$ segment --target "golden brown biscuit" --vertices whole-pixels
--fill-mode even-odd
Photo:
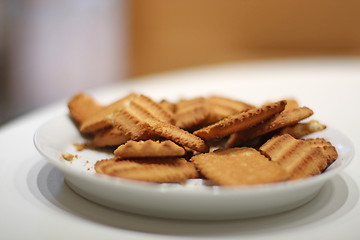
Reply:
[[[307,135],[326,129],[326,125],[323,124],[316,120],[311,120],[311,121],[304,123],[298,123],[292,126],[286,127],[281,129],[278,134],[280,135],[283,134],[288,134],[294,137],[295,138],[300,138]]]
[[[80,93],[76,95],[68,102],[68,107],[71,117],[81,124],[88,119],[96,114],[103,109],[103,107],[97,103],[94,99],[84,93]]]
[[[148,126],[146,123],[147,119],[156,119],[160,121],[172,123],[174,119],[172,114],[164,110],[160,105],[149,98],[145,96],[141,95],[133,100],[127,106],[113,114],[113,125],[119,129],[132,139],[137,141],[150,139],[155,136],[149,130]]]
[[[176,105],[176,109],[175,114],[176,123],[175,125],[180,128],[187,129],[193,129],[199,127],[197,126],[202,126],[202,123],[208,118],[209,114],[209,110],[204,98],[202,97],[200,98],[195,98],[186,100],[184,99],[180,100]]]
[[[181,156],[185,155],[185,149],[182,147],[169,140],[161,141],[148,140],[144,141],[133,141],[131,140],[120,146],[114,151],[115,156],[122,158],[129,158],[152,157],[168,157]]]
[[[338,157],[338,154],[335,147],[329,142],[322,138],[317,138],[315,139],[306,139],[305,141],[313,147],[317,147],[321,149],[322,152],[325,156],[327,160],[328,165],[329,165],[335,161]]]
[[[80,127],[80,131],[86,133],[94,132],[112,126],[113,117],[114,113],[115,113],[129,104],[129,102],[133,100],[137,95],[133,93],[125,97],[105,107],[99,112],[88,119],[82,123]]]
[[[295,108],[285,111],[284,111],[260,124],[253,127],[235,133],[231,135],[227,142],[226,147],[240,146],[242,144],[247,141],[254,139],[254,138],[268,133],[287,126],[293,125],[302,120],[312,115],[313,111],[305,106],[300,108]]]
[[[285,107],[284,111],[286,111],[294,109],[301,107],[300,106],[297,100],[293,99],[286,99],[287,103],[286,107]]]
[[[141,112],[147,116],[150,116],[159,120],[166,122],[175,123],[175,121],[173,113],[164,109],[160,104],[154,101],[150,98],[146,96],[142,95],[137,96],[139,97],[134,98],[132,102],[130,102],[129,108],[131,109],[136,106],[137,113],[140,114],[140,111]]]
[[[289,178],[289,174],[281,167],[276,163],[271,161],[256,150],[252,148],[236,148],[217,150],[210,153],[198,154],[190,159],[205,177],[220,185],[248,185],[270,183],[287,180]]]
[[[95,169],[97,173],[118,177],[142,181],[163,183],[164,182],[177,182],[185,180],[192,178],[196,178],[198,175],[197,171],[194,166],[192,162],[188,162],[183,158],[157,158],[126,160],[121,160],[114,158],[109,159],[98,161],[95,165]]]
[[[201,152],[206,152],[210,149],[209,148],[205,141],[198,137],[192,134],[169,123],[159,121],[159,120],[155,119],[151,119],[149,118],[146,122],[152,132],[167,139],[169,139],[181,145],[189,148],[196,151]]]
[[[103,159],[96,162],[94,166],[95,171],[100,174],[106,174],[104,173],[104,169],[105,169],[109,166],[110,166],[115,163],[118,159],[117,157],[112,157],[114,158],[107,159]]]
[[[198,130],[194,132],[194,136],[195,135],[207,140],[219,138],[227,136],[231,134],[251,127],[267,119],[284,110],[286,104],[285,100],[265,105],[259,108],[255,108],[238,114],[232,115],[223,119],[216,123]]]
[[[114,127],[110,127],[110,128],[105,129],[97,133],[96,134],[92,140],[92,145],[96,147],[114,146],[118,146],[130,140],[130,137],[127,135],[120,129]]]
[[[209,96],[211,97],[205,99],[205,101],[208,106],[209,111],[209,115],[204,124],[205,125],[209,125],[215,123],[224,118],[228,116],[246,111],[252,108],[254,108],[254,106],[244,102],[220,96],[214,96],[216,95],[212,96]]]
[[[131,108],[122,109],[114,114],[113,119],[113,123],[114,127],[118,129],[131,139],[137,141],[142,140],[146,140],[152,138],[154,134],[149,131],[148,125],[146,125],[144,120],[147,118],[151,118],[151,116],[145,112],[136,109],[135,104]]]
[[[286,98],[285,101],[286,99],[287,103],[285,107],[284,111],[287,111],[295,108],[299,108],[300,106],[297,100],[296,100],[292,98]],[[272,103],[275,101],[268,101],[263,105]]]
[[[274,137],[266,142],[265,144],[260,147],[260,152],[273,161],[278,163],[281,166],[291,175],[291,179],[297,179],[304,178],[319,174],[327,167],[327,157],[323,153],[320,147],[315,147],[303,140],[298,140],[287,134]]]
[[[169,112],[174,114],[176,109],[176,104],[173,103],[165,99],[162,99],[159,103],[160,106],[165,110]]]

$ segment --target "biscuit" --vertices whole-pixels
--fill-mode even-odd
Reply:
[[[105,174],[103,170],[107,168],[107,166],[110,166],[116,162],[118,158],[116,157],[112,157],[114,158],[107,159],[103,159],[98,161],[94,164],[94,168],[97,173],[101,174]]]
[[[195,98],[187,100],[182,99],[176,104],[176,108],[175,115],[176,123],[175,125],[180,128],[187,129],[193,129],[199,127],[197,126],[202,126],[202,123],[208,118],[209,114],[209,110],[203,97],[199,97],[201,98]]]
[[[270,161],[258,151],[252,148],[241,147],[243,148],[236,148],[217,150],[210,153],[199,154],[191,158],[191,160],[204,176],[219,185],[229,186],[234,185],[247,185],[271,183],[275,182],[284,181],[289,178],[289,174],[281,167],[277,163]]]
[[[285,101],[286,99],[287,103],[285,107],[284,111],[286,111],[296,108],[300,107],[300,106],[297,100],[296,100],[292,98],[286,98]],[[272,103],[275,101],[268,101],[263,105]]]
[[[142,140],[146,140],[155,136],[151,133],[146,122],[147,119],[156,119],[165,122],[173,123],[174,119],[172,114],[164,110],[160,105],[144,95],[140,95],[140,96],[134,99],[125,107],[117,112],[113,116],[113,125],[119,129],[132,139],[137,141]]]
[[[205,125],[209,125],[214,123],[228,116],[249,110],[250,109],[255,107],[245,102],[244,102],[220,96],[213,95],[205,99],[205,101],[208,106],[209,111],[209,115],[204,124]]]
[[[165,99],[162,99],[159,103],[160,106],[165,110],[171,113],[175,113],[176,108],[176,104],[173,103]]]
[[[188,162],[183,158],[157,158],[126,160],[122,160],[113,158],[99,161],[95,164],[95,169],[97,173],[118,177],[123,178],[142,181],[162,183],[169,182],[177,182],[185,180],[192,178],[196,178],[198,175],[197,171],[192,162]]]
[[[194,132],[194,135],[198,136],[206,140],[221,138],[244,129],[251,127],[267,119],[284,110],[286,104],[285,100],[265,105],[259,108],[254,108],[244,112],[229,116],[223,119],[218,122],[211,125],[198,130]]]
[[[130,109],[134,107],[135,107],[139,110],[138,113],[140,113],[141,112],[159,120],[166,122],[175,123],[175,119],[173,113],[164,109],[160,104],[154,101],[150,98],[144,95],[140,95],[132,100],[130,103],[129,107]]]
[[[294,109],[301,107],[300,106],[297,100],[293,99],[286,99],[287,103],[286,107],[285,107],[284,111],[286,111]]]
[[[319,174],[327,167],[327,157],[323,153],[320,147],[315,147],[303,140],[298,140],[287,134],[274,137],[266,142],[265,144],[260,147],[259,151],[273,161],[276,162],[281,166],[291,175],[290,179],[297,179],[304,178]]]
[[[142,110],[137,111],[135,106],[136,104],[131,108],[122,109],[114,114],[113,119],[113,123],[114,127],[118,129],[131,139],[136,141],[149,139],[153,137],[153,134],[149,131],[149,127],[145,124],[144,119],[144,114],[147,118],[152,117],[147,113],[140,111]]]
[[[205,141],[198,137],[186,131],[171,124],[170,123],[162,122],[156,119],[150,119],[150,118],[146,120],[147,125],[148,125],[152,132],[160,136],[173,141],[176,143],[189,148],[196,151],[201,152],[206,152],[209,150],[209,146],[205,143]]]
[[[335,147],[329,142],[322,138],[317,138],[315,139],[305,139],[305,141],[313,147],[315,147],[320,148],[322,152],[325,156],[327,160],[327,164],[329,165],[333,163],[338,157],[338,154]]]
[[[311,120],[311,121],[304,123],[298,123],[292,126],[286,127],[281,129],[278,134],[280,135],[283,134],[289,134],[295,138],[300,138],[307,135],[326,129],[326,125],[323,124],[316,120]]]
[[[133,141],[131,140],[120,146],[114,151],[115,156],[122,158],[129,158],[152,157],[166,157],[181,156],[185,155],[185,149],[182,147],[169,140],[161,141],[148,140],[144,141]]]
[[[80,125],[80,131],[84,133],[89,133],[97,131],[112,126],[113,116],[116,112],[128,105],[130,101],[134,99],[137,95],[133,93],[125,97],[105,107],[94,115],[85,121]]]
[[[302,120],[312,115],[313,111],[305,106],[300,108],[295,108],[284,111],[260,124],[250,128],[235,133],[231,135],[227,142],[226,147],[239,146],[245,142],[253,139],[257,137],[276,130],[288,126],[293,125]]]
[[[93,146],[97,147],[114,146],[118,146],[130,140],[130,137],[127,135],[120,129],[114,127],[110,127],[99,132],[95,135],[91,142]]]
[[[94,115],[103,109],[104,108],[100,105],[89,96],[84,93],[80,93],[76,95],[68,102],[68,107],[71,117],[76,120],[79,124],[81,124]]]

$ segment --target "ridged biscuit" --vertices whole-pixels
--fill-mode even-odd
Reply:
[[[103,109],[103,108],[104,107],[99,104],[92,98],[86,94],[84,93],[80,93],[76,95],[68,102],[68,107],[71,117],[76,120],[79,124],[81,124],[91,117],[93,116]]]
[[[171,113],[175,113],[176,108],[176,104],[169,101],[165,99],[162,99],[159,103],[160,106],[165,110]]]
[[[287,103],[286,107],[285,107],[284,111],[286,111],[294,109],[301,107],[300,106],[297,100],[293,99],[286,99]]]
[[[133,140],[139,141],[140,140],[146,140],[155,136],[150,132],[147,124],[146,123],[147,119],[156,119],[160,121],[166,122],[173,123],[174,121],[173,115],[167,111],[164,110],[160,105],[144,95],[141,95],[131,101],[127,106],[117,112],[113,116],[113,123],[114,127],[118,128]]]
[[[185,180],[192,178],[196,178],[198,175],[197,171],[194,166],[192,162],[188,162],[183,158],[157,158],[126,160],[122,160],[113,158],[99,161],[95,164],[95,169],[97,173],[118,177],[142,181],[162,183],[169,182],[177,182]]]
[[[322,138],[316,138],[314,139],[305,139],[305,141],[313,147],[317,147],[321,149],[322,152],[325,156],[327,160],[327,164],[329,165],[335,161],[338,157],[338,154],[335,147],[329,142]]]
[[[209,146],[205,143],[205,141],[198,137],[176,126],[169,123],[159,121],[159,120],[155,119],[151,119],[149,118],[146,122],[152,132],[160,136],[173,141],[183,146],[199,152],[206,152],[209,150]]]
[[[292,126],[286,127],[281,129],[278,134],[280,135],[283,134],[288,134],[294,137],[295,138],[300,138],[307,135],[326,129],[326,125],[323,124],[316,120],[311,120],[311,121],[303,123],[298,123]]]
[[[251,109],[247,111],[233,115],[225,118],[216,123],[198,130],[194,132],[194,135],[198,136],[206,140],[221,138],[244,129],[249,128],[267,119],[284,110],[286,104],[285,100],[281,101],[262,106],[263,107]]]
[[[285,107],[284,111],[286,111],[296,108],[300,107],[300,106],[297,100],[292,98],[286,98],[284,99],[288,102],[287,103]],[[272,103],[275,101],[268,101],[263,105]]]
[[[231,135],[227,142],[226,147],[240,146],[242,144],[247,141],[254,139],[254,138],[268,133],[284,127],[293,125],[302,120],[312,115],[313,111],[306,107],[301,107],[299,108],[295,108],[284,111],[260,124],[250,128],[235,133]]]
[[[208,118],[209,114],[209,109],[207,105],[206,106],[205,98],[201,97],[200,98],[186,99],[188,100],[183,99],[177,102],[176,106],[175,115],[176,123],[175,125],[180,128],[187,129],[192,129],[202,125],[203,122]]]
[[[132,108],[134,104],[135,105],[139,108],[145,113],[152,117],[165,122],[175,123],[175,119],[173,113],[164,109],[160,104],[154,101],[150,98],[144,95],[139,95],[138,97],[134,98],[132,102],[130,103],[129,108]]]
[[[122,109],[114,114],[113,119],[113,124],[115,128],[117,128],[127,136],[131,139],[136,141],[149,139],[153,137],[153,135],[149,130],[148,125],[145,124],[144,120],[144,116],[145,114],[146,118],[152,117],[146,113],[139,110],[139,113],[134,106],[130,109],[131,108]]]
[[[208,106],[209,111],[209,115],[204,124],[209,125],[217,122],[222,119],[231,115],[243,112],[248,110],[252,108],[254,108],[255,107],[251,105],[242,101],[235,100],[228,98],[220,96],[213,95],[205,99],[205,101]]]
[[[80,131],[86,133],[94,132],[112,126],[113,116],[116,112],[128,105],[130,101],[134,99],[137,95],[133,93],[132,93],[121,99],[113,103],[112,103],[105,107],[95,115],[94,115],[82,123],[80,127]]]
[[[130,137],[123,132],[123,131],[119,129],[114,127],[110,127],[110,128],[105,129],[95,134],[95,135],[91,142],[93,146],[97,147],[114,146],[118,146],[130,140]]]
[[[195,165],[206,178],[211,180],[217,184],[226,186],[262,184],[283,181],[287,180],[289,178],[289,174],[281,167],[277,163],[272,162],[258,151],[252,148],[247,148],[244,147],[240,148],[236,148],[217,150],[213,152],[201,154],[192,157],[190,161],[194,162]]]
[[[144,141],[133,141],[131,140],[120,146],[114,151],[115,156],[122,158],[129,158],[152,157],[168,157],[181,156],[185,155],[185,149],[182,147],[169,140],[161,141],[148,140]]]
[[[260,152],[266,156],[272,161],[276,162],[281,166],[291,175],[291,179],[297,179],[304,178],[319,174],[327,167],[327,157],[323,153],[320,147],[315,146],[315,147],[303,140],[298,140],[287,134],[274,137],[266,142],[265,144],[260,147]]]
[[[118,159],[117,157],[112,157],[114,158],[107,159],[103,159],[96,162],[94,166],[95,171],[100,174],[105,174],[104,170],[107,170],[105,169],[115,163]]]

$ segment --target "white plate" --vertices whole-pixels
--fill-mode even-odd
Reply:
[[[157,184],[127,180],[96,174],[93,168],[94,163],[100,159],[110,157],[109,153],[95,151],[87,149],[82,151],[76,151],[74,142],[83,143],[84,140],[69,117],[65,115],[51,120],[46,123],[38,129],[34,137],[34,142],[37,149],[42,154],[63,173],[67,183],[72,189],[84,197],[90,200],[106,206],[124,211],[151,216],[182,219],[203,219],[207,220],[224,219],[237,219],[269,215],[292,209],[304,204],[314,198],[326,181],[331,178],[349,164],[354,155],[354,147],[348,138],[333,128],[328,128],[324,131],[308,136],[311,137],[323,137],[331,142],[337,149],[339,157],[323,174],[302,180],[246,187],[231,187],[207,186],[205,182],[199,179],[187,181],[185,185],[175,184]],[[65,152],[79,155],[71,162],[64,160],[60,155]]]

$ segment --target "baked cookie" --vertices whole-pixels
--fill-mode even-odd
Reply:
[[[267,119],[284,110],[286,104],[285,100],[281,101],[262,106],[263,107],[251,109],[247,111],[226,117],[218,122],[211,125],[198,130],[194,132],[194,136],[195,135],[206,140],[221,138],[244,129],[249,128]]]
[[[194,129],[199,127],[197,126],[202,126],[204,121],[208,118],[209,114],[209,109],[205,101],[205,98],[201,97],[199,98],[189,99],[187,100],[183,99],[179,101],[176,105],[176,109],[175,114],[176,123],[175,125],[180,128],[187,129]]]
[[[176,143],[183,146],[199,152],[206,152],[209,150],[209,146],[205,143],[205,141],[198,137],[192,134],[169,123],[158,121],[160,120],[154,119],[150,119],[150,118],[146,120],[146,124],[147,124],[151,132],[167,139],[171,140]]]
[[[150,98],[144,95],[140,95],[132,100],[130,103],[128,107],[129,109],[136,108],[137,108],[138,112],[138,114],[142,112],[145,116],[143,117],[149,116],[165,122],[175,123],[175,119],[173,113],[164,109],[161,105]]]
[[[293,125],[302,120],[312,115],[313,111],[306,107],[301,107],[299,108],[295,108],[284,111],[260,124],[250,128],[235,133],[231,135],[227,142],[226,147],[240,146],[242,144],[247,141],[254,139],[254,138],[268,133],[284,127]]]
[[[235,100],[228,98],[214,95],[209,97],[205,99],[205,102],[208,106],[209,111],[209,115],[205,122],[204,121],[204,125],[209,125],[217,122],[222,119],[231,115],[239,113],[244,112],[252,108],[254,108],[254,106],[249,104],[242,101]]]
[[[167,122],[170,124],[174,122],[173,114],[164,110],[160,105],[144,95],[141,95],[131,101],[127,106],[113,114],[113,126],[119,129],[132,139],[137,141],[150,139],[154,136],[149,129],[146,123],[147,119],[156,119],[163,122]]]
[[[147,113],[137,109],[136,104],[133,104],[131,108],[125,108],[120,110],[114,114],[113,119],[113,126],[123,133],[131,139],[137,141],[143,140],[147,140],[155,136],[150,131],[150,130],[144,119],[153,117]]]
[[[281,166],[291,175],[290,179],[297,179],[304,178],[320,174],[327,167],[327,163],[328,157],[324,154],[322,149],[315,145],[310,144],[303,140],[294,139],[291,135],[285,134],[274,137],[266,142],[265,144],[260,147],[260,152],[266,156],[272,161],[276,162]]]
[[[304,141],[311,145],[311,146],[316,148],[320,148],[322,152],[325,156],[326,157],[328,166],[334,162],[338,157],[338,154],[335,147],[329,142],[322,138],[317,138],[315,139],[305,139]]]
[[[68,102],[68,107],[71,117],[77,121],[77,123],[81,124],[91,117],[93,116],[103,109],[103,108],[104,107],[99,104],[92,98],[86,94],[84,93],[80,93],[76,95]]]
[[[115,156],[122,158],[129,158],[152,157],[168,157],[181,156],[185,155],[185,149],[182,147],[169,140],[161,141],[148,140],[144,141],[133,141],[131,140],[120,146],[114,151]]]
[[[169,182],[177,182],[185,180],[192,178],[196,178],[198,175],[197,171],[194,166],[192,162],[188,162],[183,158],[157,158],[125,160],[122,160],[115,158],[98,161],[95,165],[95,169],[97,173],[118,177],[142,181],[162,183]]]
[[[270,183],[284,181],[289,178],[289,174],[281,167],[276,163],[271,161],[260,153],[260,152],[252,148],[242,147],[244,148],[236,148],[217,150],[210,153],[199,154],[191,158],[191,160],[204,176],[217,184],[226,186],[243,185],[249,185]]]
[[[299,108],[300,106],[297,100],[292,98],[286,98],[284,99],[288,102],[287,103],[285,107],[284,111],[290,110],[295,108]],[[263,105],[272,103],[275,101],[268,101]]]
[[[118,146],[130,140],[130,137],[123,132],[123,131],[119,129],[114,127],[111,127],[106,129],[99,131],[101,132],[96,133],[91,142],[93,146],[97,147],[114,146]]]
[[[165,99],[162,99],[159,103],[160,106],[165,110],[169,112],[174,114],[176,109],[176,104],[173,103]]]
[[[132,93],[127,96],[115,102],[110,104],[85,121],[80,125],[80,131],[84,133],[89,133],[104,129],[105,128],[110,127],[112,126],[113,118],[114,114],[121,109],[128,105],[130,101],[132,101],[137,95],[133,93]]]
[[[323,124],[316,120],[311,120],[311,121],[303,123],[298,123],[294,125],[282,128],[279,132],[278,134],[280,135],[283,134],[288,134],[294,137],[295,138],[300,138],[310,134],[313,133],[326,129],[326,125]]]
[[[286,111],[294,109],[301,107],[300,106],[297,100],[293,99],[286,99],[287,103],[286,107],[285,107],[284,111]]]

